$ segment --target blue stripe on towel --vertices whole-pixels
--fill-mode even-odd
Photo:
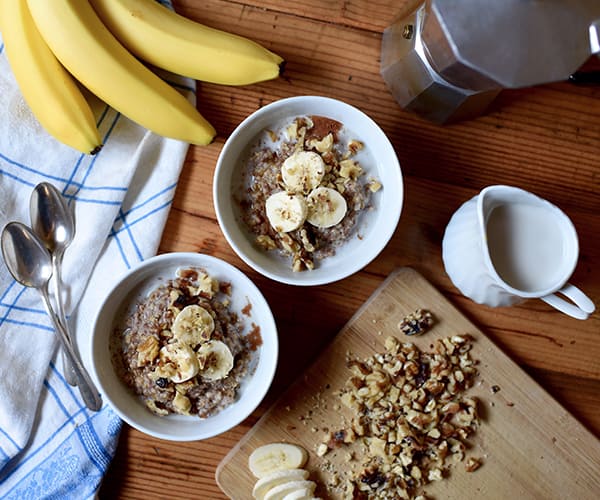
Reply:
[[[55,182],[62,183],[66,181],[64,178],[50,174],[45,173],[31,166],[21,163],[10,158],[1,152],[0,153],[0,158],[10,165],[17,167],[18,170],[22,170],[25,172],[32,173],[38,175],[46,180]],[[32,187],[39,183],[34,181],[33,182],[22,178],[15,174],[12,174],[4,170],[3,174],[4,173],[14,179],[19,181],[24,184]],[[5,169],[0,170],[1,171]]]
[[[103,474],[105,470],[99,460],[96,453],[88,447],[89,439],[84,430],[83,426],[78,426],[76,429],[76,433],[78,437],[82,447],[90,461],[96,468],[100,474]],[[88,421],[83,425],[87,425]]]
[[[3,321],[7,323],[8,324],[15,324],[20,326],[24,326],[33,328],[49,332],[54,332],[54,328],[49,326],[44,325],[37,323],[22,321],[15,320],[8,318]]]
[[[63,194],[67,192],[68,188],[74,184],[73,180],[77,172],[82,161],[88,155],[80,155],[80,156],[72,171],[63,191]],[[110,109],[111,108],[106,104],[97,122],[98,128],[102,124]],[[80,190],[84,184],[80,183],[76,185],[79,189],[76,192]],[[74,196],[69,196],[72,198]]]
[[[91,458],[98,464],[100,472],[104,473],[107,469],[110,463],[111,457],[106,450],[100,441],[91,421],[89,419],[82,425],[77,427],[82,442]]]
[[[85,173],[81,183],[83,186],[91,173],[96,162],[102,153],[101,149],[96,155],[94,155]],[[111,134],[115,127],[121,115],[120,113],[117,113],[103,139],[103,142],[106,143]],[[77,196],[79,189],[73,195]]]
[[[48,381],[48,379],[44,380],[44,385],[48,391],[54,398],[57,406],[61,411],[67,418],[66,422],[68,422],[74,417],[66,408],[57,391]],[[81,405],[79,409],[82,409]]]
[[[116,234],[111,232],[111,233],[108,238],[113,237],[117,245],[120,254],[125,265],[127,269],[131,269],[131,264],[130,264],[126,254],[120,240],[119,239]]]
[[[120,217],[124,224],[123,228],[127,233],[131,242],[133,248],[140,262],[143,260],[143,256],[135,240],[135,238],[128,223],[123,215],[123,213],[120,209],[119,213]]]
[[[17,450],[21,450],[22,449],[15,441],[4,429],[0,427],[0,434],[2,434]]]
[[[72,400],[76,405],[78,410],[83,410],[84,406],[80,402],[79,398],[75,394],[74,389],[66,380],[61,372],[57,368],[55,364],[52,361],[50,364],[50,368],[52,372],[53,376],[57,377],[61,383],[61,387],[69,394]],[[68,416],[70,414],[67,412]]]
[[[108,185],[102,186],[87,186],[83,183],[74,182],[72,177],[66,178],[45,173],[31,166],[19,162],[12,159],[0,152],[0,158],[10,165],[25,172],[35,174],[41,178],[40,180],[52,181],[58,184],[65,184],[65,191],[69,186],[76,187],[77,191],[110,191],[126,193],[128,187],[120,186],[112,186]],[[18,175],[10,172],[4,169],[0,168],[0,173],[25,185],[33,187],[39,183],[38,181],[29,181]],[[76,196],[65,192],[66,197],[72,199],[76,198]],[[78,160],[75,170],[81,161],[81,159],[86,155],[81,155]],[[90,199],[85,201],[91,202],[95,201],[100,202],[100,200],[94,200]]]
[[[5,303],[0,301],[0,307],[6,308],[10,310],[35,314],[42,316],[46,316],[47,314],[45,310],[39,308],[27,307],[10,304]],[[2,324],[3,316],[0,320],[0,325]]]
[[[21,284],[22,288],[17,295],[12,303],[5,306],[7,308],[6,312],[0,320],[0,326],[3,322],[8,321],[8,317],[11,312],[14,308],[20,298],[27,290],[27,288],[25,288]],[[2,297],[4,298],[13,286],[16,285],[16,281],[13,280]]]
[[[174,183],[161,190],[144,201],[139,203],[136,205],[130,208],[124,212],[120,211],[118,216],[115,222],[144,207],[148,204],[160,197],[162,195],[176,188],[177,184]]]
[[[160,211],[171,205],[173,199],[169,199],[167,202],[134,220],[128,224],[129,227],[133,226]],[[116,231],[112,231],[111,235],[116,235],[120,233],[125,230],[125,228],[121,228]]]

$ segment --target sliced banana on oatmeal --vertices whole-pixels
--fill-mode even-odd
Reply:
[[[308,458],[308,454],[306,450],[300,446],[289,443],[271,443],[259,447],[252,452],[248,460],[248,466],[253,475],[258,478],[262,478],[271,473],[278,470],[297,469],[302,468],[305,464]]]
[[[201,345],[196,355],[200,365],[200,376],[209,380],[218,380],[226,377],[234,366],[234,359],[230,350],[226,344],[220,341],[212,340]]]
[[[209,340],[214,330],[215,326],[214,320],[211,314],[204,308],[198,305],[188,305],[176,316],[171,329],[175,340],[193,347]]]
[[[310,224],[320,228],[326,228],[331,227],[341,222],[347,211],[347,204],[345,199],[339,192],[334,189],[325,187],[318,187],[310,192],[307,198],[307,205],[308,209],[307,220]]]
[[[175,383],[185,382],[195,376],[199,370],[199,362],[196,354],[189,345],[180,343],[168,344],[162,347],[159,352],[159,366],[165,374],[169,374],[169,378]]]
[[[271,489],[278,485],[293,481],[307,480],[309,476],[308,470],[300,469],[286,469],[284,470],[277,470],[270,473],[257,481],[254,486],[252,494],[255,499],[262,500]]]
[[[325,173],[325,164],[321,156],[317,153],[310,151],[297,151],[287,158],[283,163],[281,169],[282,178],[289,191],[296,193],[307,193],[320,185]]]
[[[304,222],[308,214],[307,204],[303,196],[282,191],[269,196],[265,205],[267,218],[272,227],[279,232],[289,232],[299,228]]]

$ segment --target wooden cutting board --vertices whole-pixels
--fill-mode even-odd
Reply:
[[[478,409],[482,422],[466,455],[480,458],[483,464],[476,472],[466,473],[461,463],[453,467],[448,478],[428,485],[425,491],[429,498],[542,499],[600,499],[600,442],[470,322],[415,270],[402,268],[393,273],[357,312],[313,365],[299,378],[223,460],[217,469],[216,478],[221,489],[232,499],[250,499],[255,480],[247,466],[248,456],[257,447],[267,443],[285,441],[301,445],[309,451],[308,469],[312,479],[325,486],[332,477],[320,468],[326,458],[338,472],[353,466],[345,452],[331,451],[321,459],[314,452],[324,436],[323,429],[336,430],[340,422],[337,392],[350,375],[345,360],[349,351],[354,357],[364,358],[383,351],[386,336],[393,335],[403,342],[412,341],[422,350],[429,350],[435,339],[468,332],[474,338],[471,356],[479,361],[477,381],[468,394],[479,399]],[[432,312],[437,321],[434,327],[422,336],[407,337],[397,329],[399,321],[420,307]],[[316,493],[327,498],[340,498],[325,491],[321,486]]]

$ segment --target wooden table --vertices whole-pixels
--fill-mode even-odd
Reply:
[[[441,260],[441,239],[448,220],[461,203],[489,184],[511,184],[530,190],[560,206],[572,218],[580,237],[580,260],[571,281],[582,289],[600,306],[600,86],[584,87],[561,83],[502,92],[486,115],[470,121],[443,127],[432,124],[402,110],[394,101],[379,74],[381,33],[411,0],[300,0],[293,2],[278,0],[173,0],[177,10],[188,18],[253,38],[287,59],[286,75],[275,81],[239,88],[198,84],[198,108],[216,127],[220,135],[211,146],[190,148],[159,252],[190,251],[215,255],[239,267],[253,279],[271,304],[280,331],[280,365],[269,394],[257,411],[234,430],[204,442],[176,443],[159,440],[124,426],[117,453],[101,490],[101,498],[225,498],[213,479],[217,464],[293,380],[315,359],[324,347],[391,271],[400,266],[413,266],[580,421],[598,437],[600,433],[600,312],[585,321],[577,321],[557,312],[540,301],[529,301],[515,307],[494,309],[476,304],[460,294],[447,277]],[[242,119],[261,106],[280,98],[304,94],[332,96],[361,108],[381,126],[395,146],[404,174],[405,198],[403,212],[394,237],[378,258],[362,271],[336,284],[302,289],[277,283],[252,272],[233,252],[219,230],[212,203],[211,186],[215,163],[225,139]],[[600,65],[594,58],[585,65],[596,70]]]

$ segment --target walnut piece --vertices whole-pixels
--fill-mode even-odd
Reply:
[[[137,367],[142,367],[148,364],[152,363],[159,353],[159,343],[157,337],[148,337],[144,342],[140,344],[138,348],[137,363]]]
[[[406,316],[398,325],[399,329],[407,336],[420,335],[426,332],[433,326],[434,322],[433,316],[430,312],[423,309],[417,309],[416,311]]]

